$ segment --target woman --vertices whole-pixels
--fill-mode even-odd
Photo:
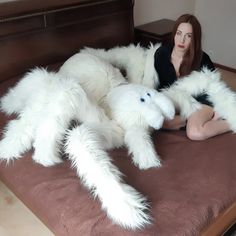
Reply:
[[[155,68],[158,74],[160,82],[158,89],[160,89],[171,86],[177,79],[190,74],[194,70],[199,70],[203,67],[206,67],[211,70],[215,69],[210,57],[206,53],[202,51],[201,42],[201,26],[195,15],[185,14],[178,18],[174,26],[172,37],[172,41],[170,45],[162,45],[155,53]],[[194,98],[202,104],[202,108],[192,114],[187,120],[183,120],[182,116],[176,115],[174,119],[170,121],[165,121],[163,128],[175,130],[184,127],[186,127],[187,136],[192,140],[204,140],[211,137],[230,131],[229,124],[224,120],[220,118],[218,114],[214,112],[211,102],[207,98],[207,94],[202,94]]]

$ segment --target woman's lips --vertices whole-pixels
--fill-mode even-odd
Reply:
[[[178,45],[179,48],[185,48],[184,45]]]

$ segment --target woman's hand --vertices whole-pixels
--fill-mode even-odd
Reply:
[[[173,118],[175,119],[169,120],[165,120],[162,127],[163,129],[172,130],[179,130],[181,128],[186,126],[187,120],[180,116],[181,115],[177,115]]]

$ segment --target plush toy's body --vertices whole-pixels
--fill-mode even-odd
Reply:
[[[104,61],[89,54],[80,54],[66,62],[58,73],[50,73],[42,69],[36,69],[29,73],[12,89],[1,99],[1,109],[8,114],[17,113],[18,118],[9,122],[0,144],[0,159],[8,161],[14,158],[20,158],[22,154],[33,146],[34,150],[33,159],[44,166],[49,166],[61,162],[60,153],[62,144],[63,149],[85,185],[96,196],[100,199],[103,208],[114,222],[124,227],[133,229],[142,227],[149,223],[151,219],[147,212],[148,206],[145,198],[133,188],[123,182],[119,170],[114,166],[105,150],[113,148],[120,147],[125,144],[128,148],[134,163],[141,169],[160,166],[160,160],[154,149],[150,136],[150,128],[159,129],[162,125],[164,118],[171,119],[174,115],[174,107],[171,101],[165,96],[152,89],[139,85],[127,84],[119,71]],[[72,120],[75,120],[78,124],[68,129]]]
[[[76,80],[81,86],[85,91],[92,101],[97,103],[100,105],[102,104],[105,97],[111,89],[123,83],[127,82],[123,76],[118,69],[114,67],[109,63],[102,59],[94,55],[86,53],[77,53],[68,59],[61,67],[58,73],[65,78],[75,78]]]
[[[92,96],[93,100],[97,102],[100,107],[103,107],[106,113],[110,118],[115,120],[125,131],[125,142],[131,154],[135,152],[137,157],[139,156],[140,161],[154,160],[145,166],[142,166],[134,161],[142,170],[153,166],[158,166],[161,164],[156,162],[157,156],[152,145],[149,135],[149,128],[151,127],[157,129],[161,128],[164,118],[171,119],[174,115],[174,110],[173,105],[167,97],[153,89],[135,84],[127,84],[127,82],[118,70],[101,58],[98,64],[99,57],[90,54],[81,52],[68,59],[62,66],[59,71],[59,73],[67,78],[76,78],[90,97]],[[133,143],[133,137],[135,137],[138,143],[139,137],[142,141],[141,145],[138,151],[138,146]],[[152,155],[149,155],[148,159],[142,158],[149,149]],[[129,135],[132,131],[133,136]],[[83,73],[87,73],[86,77]],[[96,71],[101,74],[95,73]],[[83,71],[85,68],[86,72]]]
[[[149,48],[140,47],[139,45],[136,46],[132,44],[125,47],[118,47],[112,48],[108,50],[101,49],[87,48],[83,49],[82,52],[88,53],[99,57],[110,63],[121,70],[125,70],[127,78],[129,82],[134,83],[142,84],[148,87],[153,88],[157,87],[159,83],[158,76],[154,67],[154,54],[156,50],[160,47],[160,44],[151,45],[151,43]]]

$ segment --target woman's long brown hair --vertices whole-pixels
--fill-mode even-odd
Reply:
[[[179,70],[180,76],[184,76],[189,74],[194,70],[195,70],[199,69],[202,57],[202,48],[201,39],[202,37],[201,26],[198,20],[194,15],[189,14],[185,14],[181,16],[176,20],[172,33],[172,41],[174,46],[174,39],[176,32],[178,28],[181,23],[190,23],[192,26],[193,32],[192,36],[189,50],[185,53],[184,57]]]

